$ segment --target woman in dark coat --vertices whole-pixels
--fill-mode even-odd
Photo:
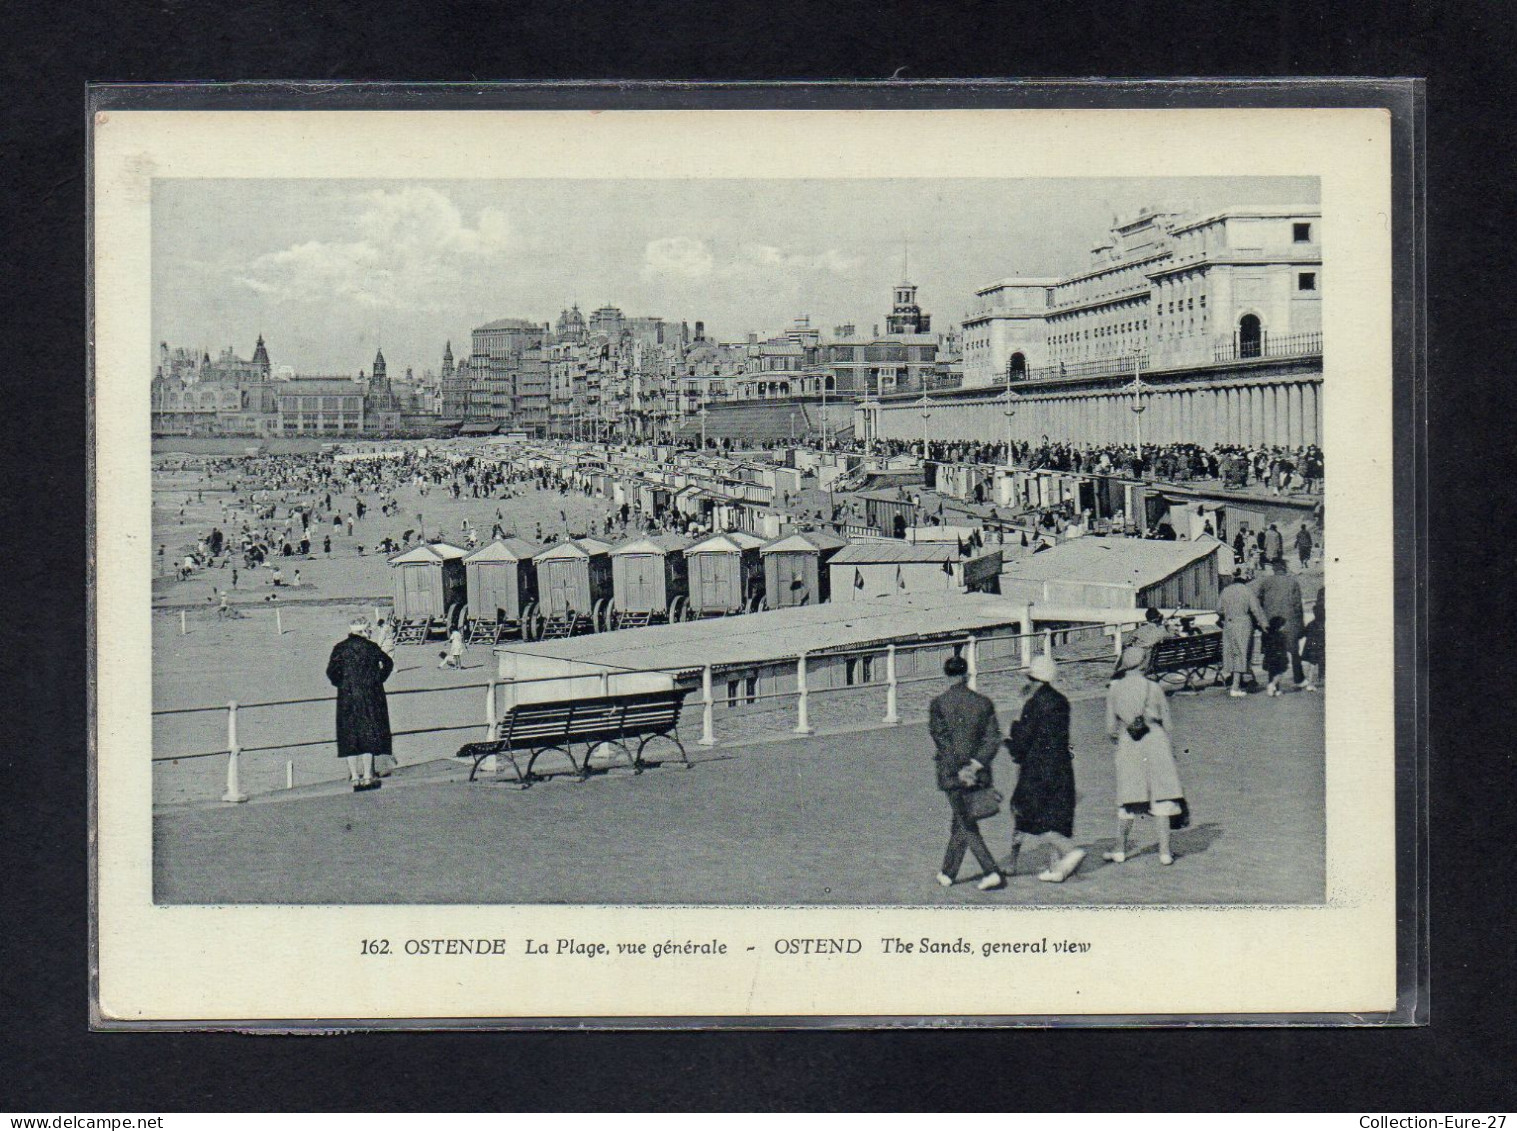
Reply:
[[[349,635],[334,647],[327,668],[327,679],[337,688],[336,735],[339,757],[347,759],[354,792],[380,788],[382,784],[374,775],[374,757],[391,753],[391,735],[384,684],[394,667],[394,661],[377,645],[368,638],[368,622],[360,620],[351,623]]]
[[[1077,869],[1086,854],[1072,842],[1076,793],[1069,738],[1070,708],[1067,698],[1054,687],[1058,666],[1048,654],[1034,658],[1028,672],[1031,690],[1024,702],[1020,717],[1013,723],[1006,742],[1011,759],[1020,769],[1009,807],[1014,821],[1013,863],[1023,844],[1031,840],[1043,841],[1052,851],[1049,867],[1038,875],[1045,882],[1062,882]]]

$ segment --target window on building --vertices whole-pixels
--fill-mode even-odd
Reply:
[[[1300,243],[1311,242],[1311,223],[1293,223],[1293,242]]]
[[[1298,291],[1316,291],[1316,273],[1312,272],[1302,272],[1298,274]]]

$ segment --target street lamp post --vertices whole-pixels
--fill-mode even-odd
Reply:
[[[1006,374],[1006,389],[1005,398],[1006,406],[1003,412],[1006,419],[1006,445],[1005,462],[1009,467],[1012,461],[1012,446],[1013,440],[1012,419],[1016,414],[1012,385],[1012,367],[1008,359]]]
[[[923,433],[922,458],[925,464],[928,458],[928,421],[931,416],[930,401],[925,388],[920,403],[920,412],[923,422]]]
[[[826,378],[825,374],[820,378],[822,402],[822,449],[825,453],[829,448],[829,427]]]
[[[1140,377],[1142,358],[1142,352],[1134,353],[1134,372],[1133,381],[1130,387],[1133,395],[1133,403],[1130,407],[1134,415],[1137,454],[1140,460],[1142,456],[1142,442],[1141,417],[1147,406],[1142,403],[1142,398],[1146,388]]]
[[[707,435],[706,431],[708,414],[707,409],[706,400],[703,394],[700,408],[698,414],[700,418],[701,426],[701,452],[705,451],[707,440]]]

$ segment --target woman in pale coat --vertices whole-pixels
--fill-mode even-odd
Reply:
[[[1135,818],[1145,813],[1153,816],[1157,822],[1160,864],[1173,864],[1170,846],[1171,827],[1183,828],[1188,821],[1188,811],[1172,753],[1170,707],[1162,688],[1143,674],[1144,651],[1130,647],[1124,650],[1106,699],[1106,731],[1116,743],[1115,758],[1118,812],[1118,835],[1115,849],[1103,854],[1106,860],[1119,864],[1127,859],[1129,831]],[[1135,738],[1132,732],[1146,727],[1146,732]]]

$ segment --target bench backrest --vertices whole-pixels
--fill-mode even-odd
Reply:
[[[1157,667],[1204,658],[1220,651],[1221,634],[1213,632],[1194,636],[1175,637],[1164,640],[1154,645],[1150,653],[1150,666]]]
[[[687,689],[559,702],[524,704],[511,708],[503,717],[499,731],[500,738],[513,746],[527,746],[555,741],[588,741],[598,737],[622,737],[661,733],[676,726]]]

